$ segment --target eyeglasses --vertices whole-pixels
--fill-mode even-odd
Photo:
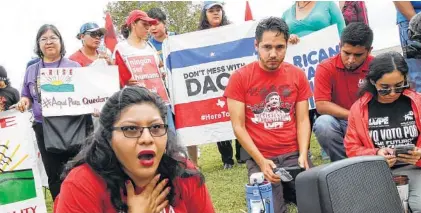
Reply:
[[[61,39],[57,38],[59,37],[53,36],[48,38],[44,37],[40,38],[39,41],[39,42],[44,44],[50,41],[52,43],[56,43]]]
[[[89,35],[93,38],[98,38],[96,37],[103,38],[104,36],[104,34],[102,32],[98,31],[95,31],[91,32],[85,32],[86,35]]]
[[[389,95],[392,91],[392,90],[396,93],[402,93],[405,89],[409,88],[409,84],[408,84],[398,87],[383,89],[377,89],[378,94],[382,96],[384,96]]]
[[[166,134],[167,133],[168,125],[166,124],[157,124],[147,127],[133,126],[129,126],[113,127],[113,130],[122,131],[125,137],[130,138],[140,138],[145,128],[147,128],[152,137],[160,137]]]

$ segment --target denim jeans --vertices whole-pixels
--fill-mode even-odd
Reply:
[[[313,131],[319,143],[325,151],[329,156],[332,162],[344,159],[346,158],[346,154],[343,142],[346,133],[347,125],[347,121],[338,119],[330,115],[320,115],[316,120],[314,124]]]
[[[421,59],[408,59],[406,54],[407,48],[407,47],[411,42],[408,37],[408,28],[409,22],[405,21],[398,24],[399,30],[400,40],[403,53],[403,54],[408,65],[409,73],[408,71],[409,83],[410,83],[412,88],[414,88],[417,92],[421,92]]]

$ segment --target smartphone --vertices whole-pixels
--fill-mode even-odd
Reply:
[[[296,166],[292,167],[284,167],[285,170],[288,171],[293,178],[294,180],[298,174],[304,171],[305,171],[305,169],[299,166]]]
[[[407,152],[414,150],[415,146],[414,144],[410,144],[406,145],[399,145],[395,146],[394,152],[395,156],[398,156],[400,154],[410,154]]]
[[[287,171],[283,168],[275,168],[274,170],[273,168],[273,172],[280,177],[283,182],[289,182],[293,180],[294,179],[288,171]]]

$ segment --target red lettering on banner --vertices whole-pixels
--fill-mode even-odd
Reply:
[[[210,124],[222,122],[230,121],[230,117],[227,106],[225,98],[221,97],[211,99],[192,102],[188,103],[178,104],[175,105],[175,113],[176,117],[175,120],[175,124],[177,129],[188,127],[200,126]]]
[[[15,116],[11,117],[0,118],[0,128],[5,128],[10,127],[16,125],[15,120]]]
[[[33,206],[35,207],[30,207],[22,209],[21,209],[17,211],[16,210],[12,212],[8,212],[11,213],[36,213],[36,210],[37,206]]]

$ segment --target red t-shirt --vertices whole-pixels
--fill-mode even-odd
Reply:
[[[285,62],[281,65],[279,69],[273,72],[268,72],[259,67],[259,62],[254,62],[241,68],[233,73],[225,90],[224,97],[232,99],[245,103],[245,123],[246,129],[256,146],[265,158],[269,158],[296,151],[298,150],[296,121],[295,114],[295,106],[297,102],[305,101],[312,96],[310,86],[304,72],[299,68]]]
[[[369,70],[369,64],[374,57],[370,56],[369,55],[365,62],[356,70],[352,71],[346,71],[343,64],[340,54],[325,60],[317,66],[315,77],[315,89],[314,93],[315,101],[329,101],[334,103],[344,108],[349,110],[354,102],[358,99],[358,94],[359,86],[361,85]]]
[[[83,67],[86,67],[90,65],[90,64],[94,61],[90,59],[85,55],[83,54],[81,50],[79,50],[77,51],[68,58],[71,60],[77,62]]]
[[[61,186],[60,194],[56,199],[54,205],[54,213],[116,213],[117,211],[112,205],[110,198],[110,194],[107,190],[105,181],[92,170],[86,163],[71,170]],[[176,179],[176,191],[175,206],[168,206],[164,211],[168,213],[196,213],[200,212],[207,213],[213,213],[214,211],[211,199],[205,184],[200,185],[199,177],[193,177]],[[125,200],[124,196],[121,200]]]

